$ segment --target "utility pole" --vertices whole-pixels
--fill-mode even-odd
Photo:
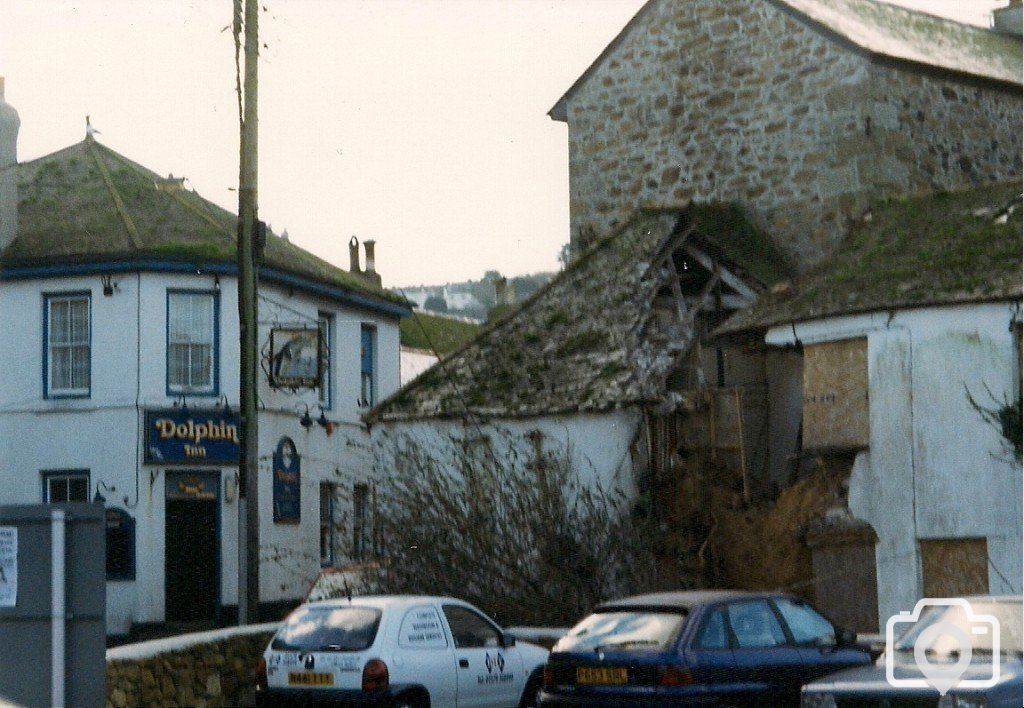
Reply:
[[[238,299],[240,334],[240,394],[241,440],[239,459],[239,584],[238,591],[239,625],[258,623],[259,597],[259,517],[258,484],[257,363],[258,354],[257,283],[257,233],[258,131],[257,120],[258,0],[244,0],[244,59],[243,106],[241,110],[238,230],[237,237]],[[239,21],[241,0],[234,0],[235,22]]]

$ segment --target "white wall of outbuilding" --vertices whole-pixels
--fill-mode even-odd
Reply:
[[[926,308],[828,319],[773,328],[765,336],[770,345],[811,344],[863,337],[867,338],[870,448],[857,456],[850,480],[849,506],[854,515],[871,523],[880,538],[876,550],[880,626],[897,611],[910,610],[922,595],[920,540],[985,538],[988,550],[989,590],[994,593],[1020,593],[1022,572],[1022,469],[998,430],[980,416],[968,396],[984,407],[997,408],[1018,398],[1020,383],[1019,343],[1014,325],[1021,319],[1020,303],[1005,302]]]

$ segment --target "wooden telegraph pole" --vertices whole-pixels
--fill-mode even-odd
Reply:
[[[258,357],[257,332],[257,243],[258,221],[257,210],[258,148],[257,106],[258,18],[258,0],[244,0],[244,94],[240,135],[240,164],[237,254],[238,280],[238,302],[240,333],[240,396],[241,440],[239,460],[239,624],[252,624],[259,621],[259,518],[258,485],[257,363]],[[239,21],[241,0],[235,0],[235,23]]]

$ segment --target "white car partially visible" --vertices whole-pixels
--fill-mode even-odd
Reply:
[[[366,596],[306,603],[292,612],[272,639],[257,669],[257,706],[322,705],[383,706],[389,708],[522,708],[535,705],[549,651],[526,642],[517,641],[474,606],[455,598],[423,596]]]

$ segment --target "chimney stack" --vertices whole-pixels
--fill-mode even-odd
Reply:
[[[353,235],[350,240],[349,244],[350,260],[350,272],[354,274],[360,274],[361,270],[359,260],[359,240]]]
[[[16,110],[4,101],[4,78],[0,76],[0,253],[17,237],[17,215],[18,201],[17,178],[17,157],[16,152],[18,132],[20,127],[20,119]]]
[[[365,270],[363,274],[365,279],[379,287],[382,283],[380,275],[376,272],[375,265],[375,241],[371,239],[367,239],[363,243],[365,251]]]

